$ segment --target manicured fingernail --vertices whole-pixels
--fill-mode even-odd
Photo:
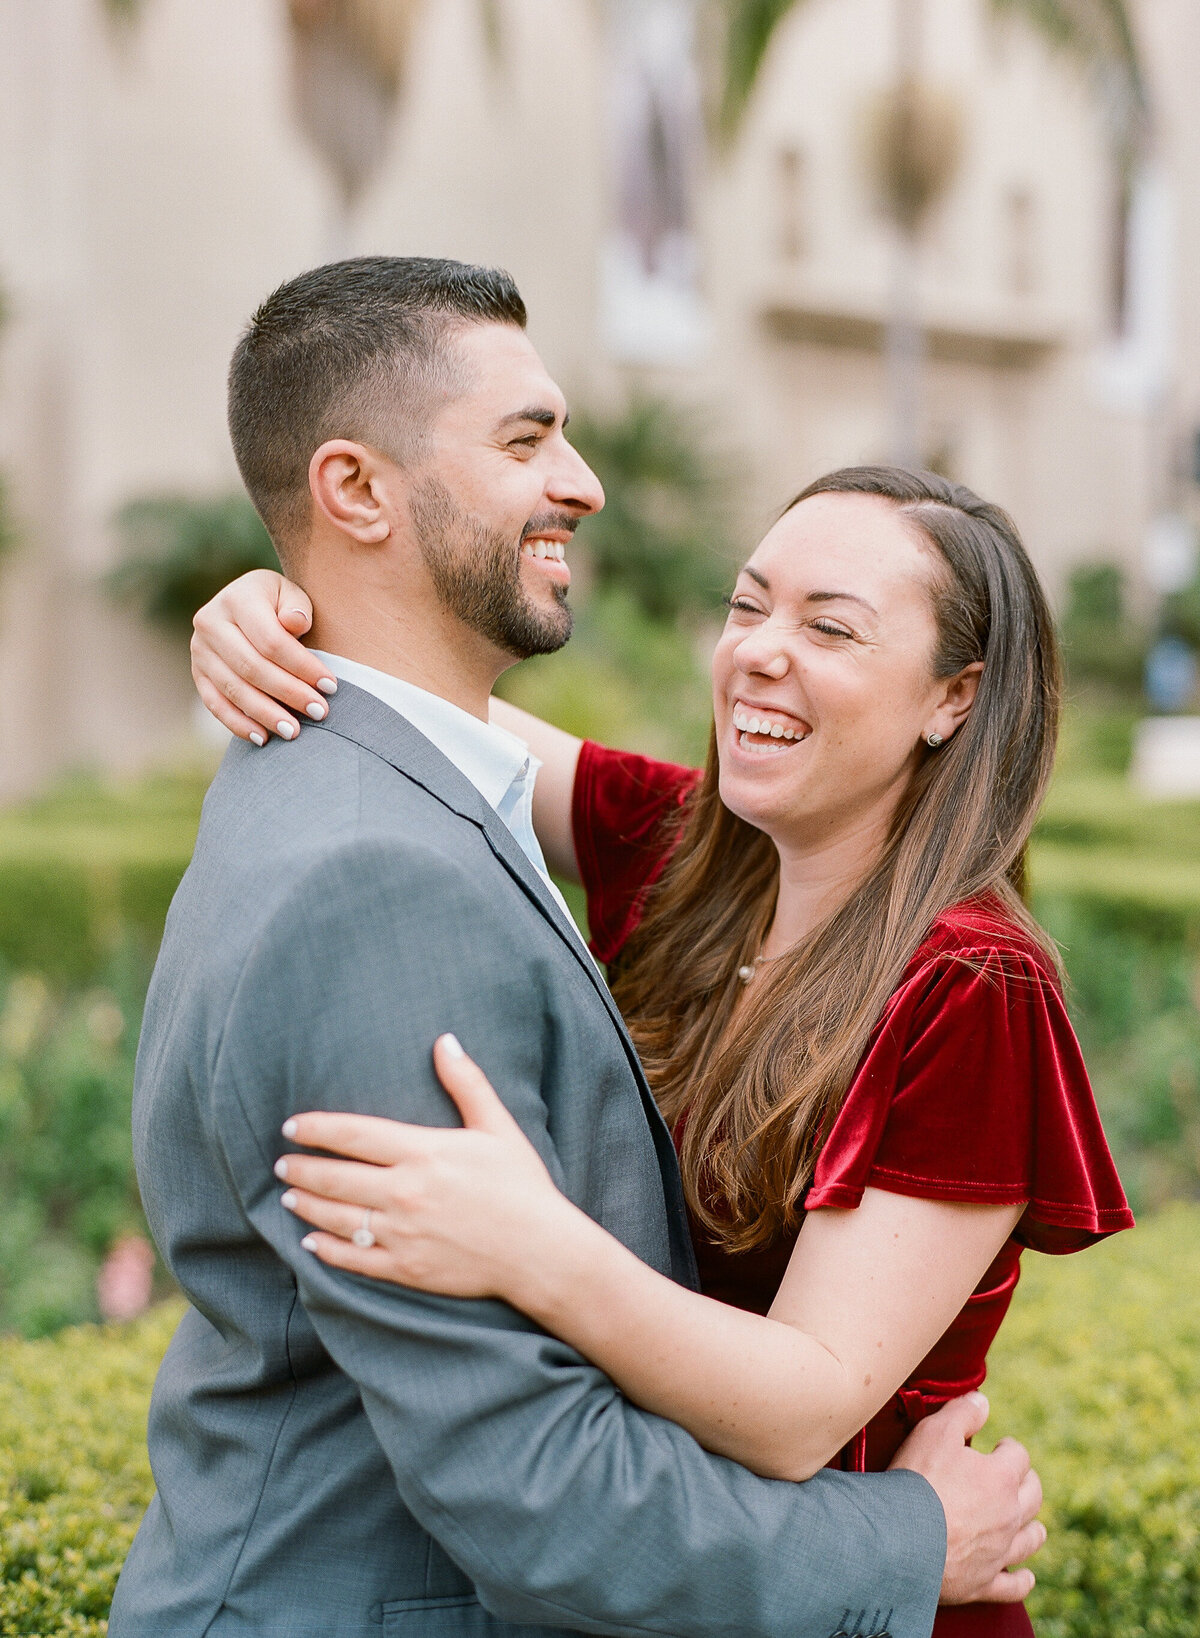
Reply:
[[[325,677],[318,680],[316,685],[319,690],[328,695],[336,694],[338,685],[336,680],[330,677]]]
[[[256,732],[252,732],[249,736],[252,743],[261,749],[265,744],[265,737]]]
[[[298,1194],[293,1190],[287,1190],[280,1196],[280,1204],[285,1208],[289,1210],[294,1210],[298,1200]]]
[[[465,1052],[457,1038],[453,1033],[445,1033],[440,1039],[440,1043],[446,1055],[456,1059],[465,1057]]]
[[[281,1179],[286,1179],[288,1174],[288,1162],[286,1157],[280,1157],[275,1164],[273,1169],[276,1176]]]
[[[297,731],[295,725],[289,722],[280,720],[276,726],[276,730],[280,737],[286,740],[290,740],[294,736]]]
[[[297,1121],[293,1118],[289,1118],[283,1124],[281,1129],[282,1133],[285,1137],[290,1139],[295,1138],[298,1130]]]
[[[313,720],[320,721],[324,719],[328,711],[328,707],[322,703],[318,702],[313,702],[306,707],[306,714]]]
[[[317,1238],[315,1234],[308,1234],[300,1242],[302,1248],[309,1252],[315,1252],[317,1245]]]

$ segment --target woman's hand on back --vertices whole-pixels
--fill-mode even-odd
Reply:
[[[192,675],[204,706],[234,735],[261,745],[272,733],[291,740],[299,730],[299,718],[323,719],[328,709],[325,696],[336,692],[337,681],[299,640],[312,626],[312,605],[302,589],[274,571],[256,569],[236,579],[194,615],[191,645]]]

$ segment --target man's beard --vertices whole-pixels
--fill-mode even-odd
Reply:
[[[460,508],[445,485],[430,475],[413,487],[410,508],[416,540],[440,601],[448,611],[499,648],[520,659],[557,651],[567,642],[574,624],[565,586],[553,585],[556,607],[547,610],[536,607],[521,584],[520,543],[487,528],[483,521]],[[538,528],[574,528],[576,520],[567,514],[531,518],[522,538],[536,535]]]

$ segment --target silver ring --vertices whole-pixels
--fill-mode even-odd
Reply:
[[[351,1240],[354,1245],[362,1249],[369,1249],[375,1246],[377,1242],[370,1225],[372,1209],[368,1208],[365,1212],[362,1225],[353,1232]]]

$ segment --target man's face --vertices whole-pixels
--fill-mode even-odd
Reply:
[[[564,400],[525,334],[513,325],[467,325],[451,342],[463,360],[468,387],[440,413],[411,486],[409,502],[414,533],[437,594],[446,608],[503,653],[518,658],[559,649],[570,635],[572,619],[566,596],[571,577],[565,554],[580,519],[601,509],[605,498],[598,480],[563,436],[567,417]]]

